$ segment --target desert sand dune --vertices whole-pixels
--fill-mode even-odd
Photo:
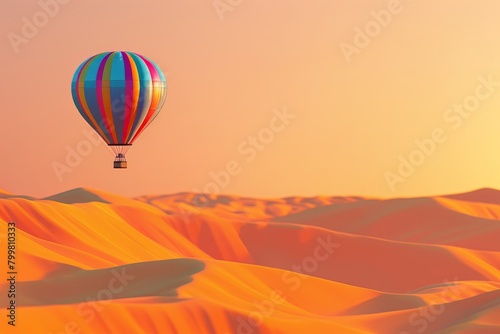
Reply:
[[[399,199],[379,201],[366,201],[321,207],[285,216],[274,218],[273,221],[313,225],[333,230],[394,240],[456,246],[482,250],[500,251],[500,245],[497,241],[500,237],[500,218],[500,201],[498,205],[484,204],[484,208],[479,205],[465,204],[460,200],[447,199],[444,204],[442,198],[419,198],[415,199]]]
[[[500,191],[495,189],[487,188],[480,189],[469,192],[458,194],[445,195],[444,197],[452,199],[457,199],[459,200],[480,203],[500,204]]]
[[[500,333],[500,199],[499,192],[488,188],[464,194],[425,198],[384,200],[355,197],[297,197],[262,199],[222,195],[203,196],[189,193],[128,198],[97,190],[81,188],[41,199],[0,192],[0,226],[5,232],[8,221],[15,221],[17,227],[18,297],[18,327],[4,330],[20,333],[147,333],[247,333]],[[0,285],[0,306],[6,308],[8,283]]]

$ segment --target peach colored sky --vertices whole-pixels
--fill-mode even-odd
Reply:
[[[43,20],[39,1],[6,1],[0,2],[2,44],[0,67],[2,108],[0,126],[1,177],[0,188],[16,193],[44,196],[76,187],[92,187],[128,195],[201,190],[213,180],[209,172],[223,170],[231,160],[239,165],[228,184],[206,190],[257,196],[270,196],[330,194],[357,194],[389,197],[457,192],[486,186],[500,188],[500,86],[478,87],[482,99],[470,115],[447,112],[455,103],[473,103],[479,77],[500,81],[500,31],[498,21],[499,1],[401,1],[397,7],[393,1],[321,1],[302,0],[242,1],[220,19],[212,1],[72,1],[59,5],[59,11],[22,44],[13,47],[12,34],[22,36],[23,18]],[[53,168],[54,161],[66,165],[66,147],[76,148],[85,138],[81,131],[89,129],[71,101],[70,83],[73,72],[84,59],[96,53],[114,50],[127,50],[144,54],[157,62],[167,75],[169,93],[163,111],[127,155],[130,167],[127,171],[111,169],[113,156],[104,145],[96,146],[71,172],[57,176]],[[386,180],[386,172],[397,173],[401,157],[420,159],[415,140],[429,139],[435,128],[441,129],[443,142],[412,171],[403,171],[401,178],[390,186]],[[248,136],[257,135],[274,118],[273,108],[284,109],[297,116],[255,155],[251,154]],[[370,45],[354,44],[356,27],[377,29],[372,13],[390,7],[392,21],[377,31],[373,29]],[[348,62],[340,47],[341,43],[359,46]]]

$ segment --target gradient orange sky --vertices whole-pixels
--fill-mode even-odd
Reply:
[[[230,177],[229,184],[215,187],[219,192],[258,196],[314,195],[318,194],[347,195],[353,194],[389,197],[451,193],[483,187],[500,187],[500,85],[462,122],[444,119],[448,109],[474,95],[480,77],[500,81],[500,30],[498,25],[499,1],[401,1],[397,7],[394,1],[244,0],[219,16],[212,1],[119,1],[75,0],[59,5],[58,12],[25,43],[12,47],[12,34],[22,36],[22,27],[42,10],[37,0],[5,0],[0,3],[0,30],[3,35],[0,65],[2,111],[0,123],[0,187],[14,193],[44,196],[77,187],[92,187],[128,195],[202,190],[213,180],[209,173],[223,170],[231,160],[239,164],[238,174]],[[71,78],[78,65],[96,52],[127,50],[143,54],[157,62],[167,76],[169,91],[163,111],[127,154],[129,170],[113,170],[113,156],[103,144],[97,146],[69,173],[57,176],[53,168],[54,161],[66,165],[67,147],[76,148],[85,138],[81,131],[90,129],[73,105],[70,90]],[[386,172],[397,173],[401,156],[407,158],[418,148],[414,141],[428,139],[435,128],[441,129],[446,139],[408,177],[391,188],[386,180]],[[284,109],[296,117],[251,159],[238,148],[249,144],[247,137],[258,135],[274,117],[273,109]],[[344,42],[354,46],[355,28],[375,27],[373,13],[389,7],[397,9],[386,26],[374,32],[369,45],[361,47],[348,62],[340,47]]]

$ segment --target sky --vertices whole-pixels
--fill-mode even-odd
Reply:
[[[125,0],[1,0],[0,41],[1,112],[0,127],[0,188],[13,193],[43,197],[77,187],[91,187],[129,196],[192,191],[266,197],[301,195],[355,195],[385,197],[420,196],[460,192],[485,187],[500,188],[500,30],[498,26],[499,1],[492,0],[464,1],[356,0],[207,0],[203,1],[153,0],[135,1]],[[128,170],[112,169],[113,155],[103,143],[93,140],[90,129],[73,104],[70,89],[72,75],[80,63],[96,53],[120,50],[137,52],[154,60],[165,73],[169,89],[165,105],[158,117],[127,152]]]

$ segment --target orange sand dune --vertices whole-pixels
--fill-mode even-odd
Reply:
[[[164,196],[144,196],[132,199],[96,190],[79,188],[43,199],[37,199],[0,192],[0,233],[2,245],[6,242],[7,222],[16,221],[17,319],[15,328],[1,322],[1,333],[364,333],[500,333],[500,194],[491,188],[465,194],[426,198],[384,200],[355,197],[297,197],[266,199],[184,193]],[[4,310],[9,304],[9,282],[0,285],[0,305]],[[1,263],[7,263],[5,250],[0,256]]]
[[[462,201],[466,201],[478,203],[483,203],[500,204],[500,191],[494,189],[488,188],[485,188],[465,193],[448,195],[442,196],[451,199],[457,199]]]
[[[436,197],[438,198],[427,198],[359,201],[340,205],[325,206],[285,216],[274,218],[273,221],[303,224],[317,226],[333,230],[394,240],[432,244],[449,245],[479,250],[500,251],[500,204],[472,203],[453,199]]]

